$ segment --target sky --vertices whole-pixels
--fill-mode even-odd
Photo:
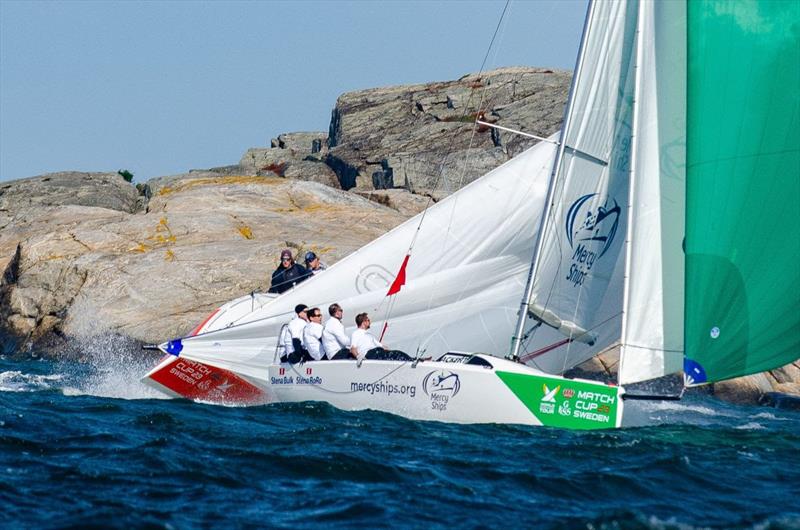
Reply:
[[[538,66],[573,70],[586,9],[586,0],[512,0],[493,46],[488,48],[506,1],[232,1],[222,2],[164,1],[32,1],[0,0],[0,181],[59,171],[131,171],[139,183],[160,176],[237,163],[247,148],[269,146],[270,139],[284,132],[327,131],[336,98],[344,92],[375,87],[452,80],[480,70],[488,51],[486,69],[507,66]]]

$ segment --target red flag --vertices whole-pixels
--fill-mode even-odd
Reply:
[[[405,284],[406,276],[406,268],[411,254],[407,254],[394,281],[390,287],[388,291],[386,296],[390,296],[395,294],[400,291],[401,287]]]

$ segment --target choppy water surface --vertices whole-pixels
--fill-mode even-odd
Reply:
[[[242,527],[370,527],[657,528],[800,528],[800,413],[760,407],[732,406],[706,396],[693,396],[679,403],[630,404],[651,425],[617,431],[586,433],[516,426],[468,426],[413,421],[375,412],[343,412],[323,404],[274,405],[254,408],[227,408],[159,398],[137,381],[149,363],[100,359],[94,366],[46,361],[0,362],[0,527]]]

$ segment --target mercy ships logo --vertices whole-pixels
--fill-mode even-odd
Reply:
[[[568,243],[573,252],[571,259],[571,265],[566,279],[576,287],[582,285],[596,261],[604,255],[610,247],[618,228],[621,209],[616,200],[606,196],[602,201],[597,193],[582,196],[572,204],[567,213],[565,226]]]
[[[428,373],[423,380],[422,386],[424,391],[431,399],[431,406],[432,410],[445,411],[450,399],[459,393],[461,385],[459,376],[453,372],[441,370]]]

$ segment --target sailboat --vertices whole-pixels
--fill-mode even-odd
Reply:
[[[625,386],[683,371],[686,386],[705,384],[779,367],[800,357],[800,209],[800,48],[797,31],[800,7],[792,2],[654,2],[630,0],[590,3],[561,132],[533,147],[302,284],[274,299],[253,294],[224,305],[189,335],[160,345],[165,357],[143,380],[170,395],[217,403],[255,404],[320,400],[346,410],[375,409],[415,419],[470,423],[513,423],[583,429],[622,427],[625,398],[650,397],[626,393]],[[277,345],[280,331],[299,302],[324,309],[337,301],[349,315],[368,311],[387,346],[410,353],[412,360],[313,361],[300,364],[280,363]],[[566,371],[603,351],[619,353],[617,384],[563,377]]]

